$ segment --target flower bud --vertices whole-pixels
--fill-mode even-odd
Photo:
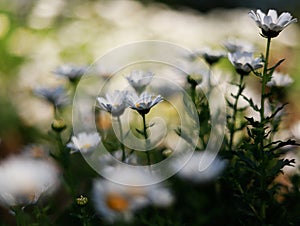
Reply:
[[[51,125],[52,129],[57,132],[62,132],[67,127],[65,121],[62,119],[54,119]]]
[[[77,198],[76,199],[76,204],[79,206],[83,206],[87,205],[88,201],[88,198],[82,195],[81,195]]]

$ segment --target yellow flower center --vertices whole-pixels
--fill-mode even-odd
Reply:
[[[81,147],[84,149],[89,149],[91,146],[91,144],[86,144]]]
[[[128,200],[123,197],[122,196],[118,194],[112,193],[113,194],[108,194],[106,199],[106,203],[109,208],[115,211],[122,212],[128,210],[129,206]]]

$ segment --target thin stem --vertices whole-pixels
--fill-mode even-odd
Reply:
[[[267,40],[267,44],[265,58],[265,62],[263,70],[262,80],[261,95],[261,99],[260,118],[261,126],[264,127],[265,119],[264,115],[265,115],[264,103],[265,101],[265,94],[266,84],[268,80],[268,65],[271,40],[268,36]],[[260,178],[260,186],[261,192],[265,190],[267,186],[265,182],[266,180],[266,175],[264,166],[265,166],[266,157],[264,151],[264,132],[262,132],[260,139],[260,149],[259,147],[261,158],[261,165],[264,167],[261,167]],[[264,222],[266,218],[266,205],[265,200],[261,200],[262,202],[260,206],[260,216],[262,221]]]
[[[234,137],[236,131],[234,130],[236,129],[235,126],[237,111],[237,109],[238,101],[243,89],[243,80],[244,76],[242,75],[240,75],[240,80],[238,86],[238,91],[235,97],[235,101],[233,106],[232,123],[232,127],[230,129],[230,137],[229,146],[229,150],[232,150],[233,143]]]
[[[267,38],[267,44],[265,58],[265,62],[263,72],[262,79],[261,96],[261,105],[260,114],[261,122],[265,121],[264,120],[264,107],[265,95],[265,91],[267,80],[268,75],[267,74],[268,67],[269,55],[270,50],[271,38]]]
[[[143,119],[143,132],[145,140],[145,151],[147,159],[147,162],[149,166],[151,165],[151,161],[150,156],[148,149],[149,146],[148,141],[149,143],[148,139],[147,128],[145,114],[141,114]]]
[[[191,98],[194,104],[197,104],[195,103],[196,95],[196,86],[195,85],[191,85]]]
[[[125,149],[124,142],[123,144],[124,138],[122,126],[121,119],[120,121],[120,116],[117,117],[117,118],[119,126],[120,134],[120,144],[122,152],[122,162],[124,162],[126,158]]]

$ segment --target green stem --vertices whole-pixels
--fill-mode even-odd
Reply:
[[[88,213],[87,213],[86,209],[82,208],[81,210],[82,220],[83,226],[90,226],[90,222]]]
[[[261,126],[264,127],[265,119],[265,108],[264,110],[265,94],[266,84],[268,80],[268,65],[271,40],[271,38],[267,38],[267,44],[265,58],[265,62],[263,70],[262,78],[261,97],[260,119]],[[266,165],[265,161],[266,161],[264,150],[264,130],[262,130],[262,134],[260,136],[260,149],[259,147],[261,158],[261,163],[260,182],[260,187],[261,191],[265,191],[267,189],[266,180],[265,165]],[[266,216],[266,205],[265,200],[261,200],[260,211],[260,215],[262,223],[263,222],[265,222]]]
[[[235,124],[236,120],[237,110],[238,101],[243,89],[243,80],[244,76],[242,75],[240,75],[240,80],[238,86],[238,91],[236,95],[235,100],[233,107],[233,111],[231,123],[232,123],[232,127],[230,129],[230,133],[229,148],[230,152],[232,149],[234,137],[236,131]]]
[[[120,134],[120,144],[122,152],[122,162],[124,162],[126,158],[125,149],[124,142],[123,144],[124,138],[123,132],[122,125],[119,115],[117,118],[119,126]]]
[[[29,222],[28,221],[28,215],[23,211],[22,207],[17,206],[17,207],[12,208],[12,211],[15,213],[16,223],[17,226],[27,226]]]
[[[264,115],[264,109],[265,95],[265,91],[267,80],[268,75],[267,74],[268,67],[269,55],[270,50],[271,38],[267,38],[267,44],[265,58],[265,62],[263,70],[262,80],[261,95],[261,106],[260,113],[261,123],[265,120]]]
[[[191,85],[191,98],[194,104],[197,104],[195,103],[196,97],[196,86],[195,85]]]
[[[145,151],[147,159],[148,166],[152,165],[151,164],[151,162],[150,155],[148,149],[149,146],[148,141],[149,143],[148,139],[147,128],[145,114],[141,114],[143,119],[143,132],[145,140]]]

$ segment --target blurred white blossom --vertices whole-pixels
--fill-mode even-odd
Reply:
[[[222,173],[226,166],[228,161],[224,160],[221,159],[217,156],[212,155],[214,154],[195,151],[192,156],[184,167],[178,172],[178,176],[184,179],[197,183],[203,183],[211,181],[215,179]],[[211,161],[211,164],[207,166],[207,168],[202,171],[203,170],[199,171],[200,163],[205,164],[206,164]],[[175,161],[173,167],[177,167]]]
[[[238,73],[242,75],[248,75],[251,71],[252,69],[255,70],[262,67],[263,66],[262,61],[262,60],[260,57],[254,58],[253,53],[249,52],[236,52],[232,53],[228,53],[228,58],[229,60],[235,68],[237,72]]]
[[[152,80],[153,76],[153,73],[148,71],[149,72],[145,72],[140,70],[133,70],[129,75],[125,77],[131,86],[139,93],[140,93],[145,89],[147,85],[149,85]]]
[[[92,194],[95,207],[99,214],[107,221],[112,223],[119,220],[124,221],[128,221],[132,220],[135,212],[136,211],[146,206],[151,205],[162,207],[166,207],[173,203],[173,196],[168,188],[161,184],[157,184],[146,186],[134,186],[117,184],[104,179],[98,179],[94,181]],[[122,177],[128,184],[132,184],[149,181],[149,174],[145,174],[141,171],[127,168],[120,167],[110,172],[112,177]]]
[[[231,38],[224,41],[223,40],[223,45],[226,49],[227,51],[231,53],[238,52],[254,52],[255,50],[255,49],[254,45],[246,41],[241,39]]]
[[[0,181],[2,181],[0,188],[0,201],[2,205],[7,206],[14,206],[18,205],[25,206],[29,204],[33,204],[37,202],[41,196],[49,195],[53,193],[58,187],[60,183],[59,178],[60,174],[57,168],[52,162],[40,159],[36,159],[30,158],[26,156],[14,156],[4,160],[0,164]]]
[[[87,67],[83,66],[67,65],[62,65],[58,67],[52,72],[60,76],[64,77],[68,79],[72,82],[79,80],[87,71]]]
[[[285,87],[290,85],[295,81],[287,74],[283,74],[279,72],[275,71],[274,72],[271,79],[266,85],[270,87]]]
[[[71,141],[67,145],[68,148],[72,149],[72,151],[71,153],[77,152],[81,152],[82,154],[86,154],[90,153],[95,150],[95,149],[98,145],[100,142],[101,138],[98,133],[89,133],[84,132],[80,133],[76,136],[72,136]]]
[[[59,87],[49,88],[38,88],[34,90],[34,93],[38,96],[39,96],[43,98],[56,107],[61,107],[67,105],[69,101],[68,97],[66,93],[66,92],[62,86],[57,86]]]
[[[97,100],[99,104],[100,108],[112,114],[112,116],[117,117],[118,117],[124,113],[124,111],[127,107],[127,91],[123,91],[115,90],[114,92],[110,93],[106,93],[106,99],[101,97],[98,97]]]

